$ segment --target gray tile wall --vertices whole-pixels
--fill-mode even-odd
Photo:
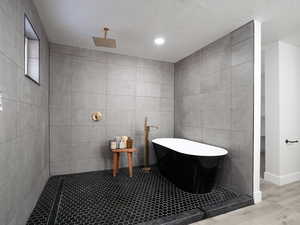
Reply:
[[[175,136],[185,138],[218,146],[228,149],[229,155],[225,161],[222,176],[222,183],[231,187],[243,193],[252,194],[253,132],[253,51],[254,53],[253,44],[253,22],[250,22],[237,30],[205,47],[175,64]]]
[[[49,52],[47,39],[36,10],[31,1],[27,0],[0,0],[0,90],[3,94],[3,110],[0,114],[0,225],[8,225],[25,224],[27,219],[33,208],[49,175],[49,141],[48,90],[49,68]],[[41,40],[41,69],[40,74],[41,84],[40,87],[24,76],[24,34],[23,30],[24,20],[24,13],[26,13],[31,20]]]
[[[160,129],[151,131],[151,138],[158,137],[173,137],[174,127],[174,64],[108,53],[99,51],[76,48],[54,44],[51,44],[50,50],[51,60],[50,99],[50,104],[51,174],[60,174],[81,172],[93,170],[99,170],[111,168],[112,155],[108,147],[108,140],[117,135],[127,135],[133,137],[138,151],[134,156],[135,165],[143,165],[143,127],[144,117],[148,115],[150,124],[160,125]],[[102,121],[98,122],[91,121],[91,112],[99,111],[103,113],[104,117]],[[127,166],[126,156],[122,154],[122,166]],[[154,155],[151,151],[151,162],[154,162]]]

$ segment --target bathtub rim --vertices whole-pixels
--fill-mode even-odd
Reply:
[[[212,145],[194,141],[186,139],[180,138],[156,138],[152,140],[152,143],[159,145],[172,150],[179,153],[192,156],[201,157],[220,157],[228,155],[228,151],[226,149]],[[183,142],[186,142],[187,145],[191,145],[188,147],[192,147],[192,151],[191,149],[185,150],[177,145],[169,146],[162,143],[159,141],[166,141],[168,140],[175,140]],[[203,149],[199,150],[199,147],[204,148],[206,147],[208,149]],[[195,146],[198,145],[198,147]],[[201,153],[201,154],[198,153],[202,152]]]

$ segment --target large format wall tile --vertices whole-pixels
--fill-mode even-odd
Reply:
[[[49,62],[49,51],[47,38],[40,21],[39,16],[31,0],[5,0],[0,2],[0,30],[2,31],[0,37],[0,91],[3,95],[3,110],[0,114],[0,206],[0,225],[24,225],[33,208],[49,175],[49,114],[48,110]],[[29,17],[35,28],[41,41],[40,45],[41,49],[40,60],[40,85],[36,84],[24,76],[24,12]]]
[[[150,112],[153,111],[159,111],[160,105],[160,100],[163,98],[153,97],[136,97],[136,108],[137,112],[146,111]],[[167,99],[168,101],[169,103],[169,99]]]
[[[3,55],[1,53],[0,58],[0,89],[3,93],[3,97],[5,97],[8,99],[16,100],[18,97],[18,90],[17,92],[18,81],[17,68],[15,64],[15,63]],[[14,76],[11,75],[14,74]]]
[[[136,88],[136,94],[137,96],[148,97],[160,97],[161,95],[161,85],[158,83],[152,83],[148,82],[146,83],[142,82],[138,82]]]
[[[224,161],[221,183],[243,193],[248,194],[252,194],[252,182],[253,126],[253,42],[253,22],[251,22],[176,63],[174,68],[175,92],[175,137],[179,137],[202,142],[226,148],[229,152],[228,156]]]
[[[122,65],[109,64],[107,68],[107,78],[110,80],[127,81],[131,81],[135,82],[137,78],[137,67],[133,66],[135,67],[121,66]],[[122,83],[121,81],[120,83]]]
[[[232,44],[234,45],[238,43],[246,40],[253,37],[254,32],[254,28],[253,23],[249,23],[232,32]]]
[[[232,67],[232,88],[237,88],[241,86],[244,86],[253,87],[253,80],[251,75],[253,74],[253,62],[251,61]]]
[[[1,122],[0,131],[0,143],[11,141],[17,138],[17,102],[13,101],[8,101],[10,100],[3,99],[3,105],[4,109],[0,114],[0,124]]]
[[[255,39],[251,38],[239,43],[233,46],[232,47],[232,64],[233,66],[241,64],[247,62],[252,61],[254,56],[253,54],[254,44],[254,40]]]
[[[136,85],[135,81],[125,80],[109,79],[107,82],[107,94],[114,95],[120,95],[118,96],[126,95],[135,96],[136,90]]]
[[[149,124],[160,125],[160,130],[151,130],[151,138],[160,137],[173,137],[174,133],[174,64],[101,52],[97,51],[52,44],[51,49],[50,115],[51,133],[50,151],[51,157],[51,174],[61,174],[106,169],[111,168],[111,155],[107,142],[115,136],[127,135],[133,138],[138,151],[134,156],[135,165],[143,165],[143,137],[145,116],[149,117]],[[103,112],[103,119],[98,122],[91,121],[91,113],[97,111]],[[127,166],[125,154],[121,161],[121,166]],[[152,150],[150,157],[152,163],[156,160]]]
[[[70,107],[70,105],[73,109],[77,109],[86,108],[84,109],[97,108],[103,109],[105,108],[107,103],[106,100],[106,96],[103,94],[86,93],[76,92],[72,92],[72,94],[70,94],[71,104],[68,105],[64,104],[58,104],[58,106],[65,105],[68,107]]]

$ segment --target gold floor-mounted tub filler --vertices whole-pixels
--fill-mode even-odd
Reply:
[[[151,169],[149,165],[149,138],[150,128],[159,129],[159,126],[148,125],[148,119],[149,118],[145,117],[144,126],[144,158],[144,169],[143,167],[144,172],[150,172]]]

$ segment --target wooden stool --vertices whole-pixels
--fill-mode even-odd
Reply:
[[[128,161],[129,176],[132,177],[133,175],[132,167],[133,167],[132,157],[132,153],[138,151],[134,148],[129,148],[131,149],[116,149],[112,150],[113,154],[113,176],[115,177],[117,173],[119,168],[120,168],[120,153],[124,152],[127,153]]]

